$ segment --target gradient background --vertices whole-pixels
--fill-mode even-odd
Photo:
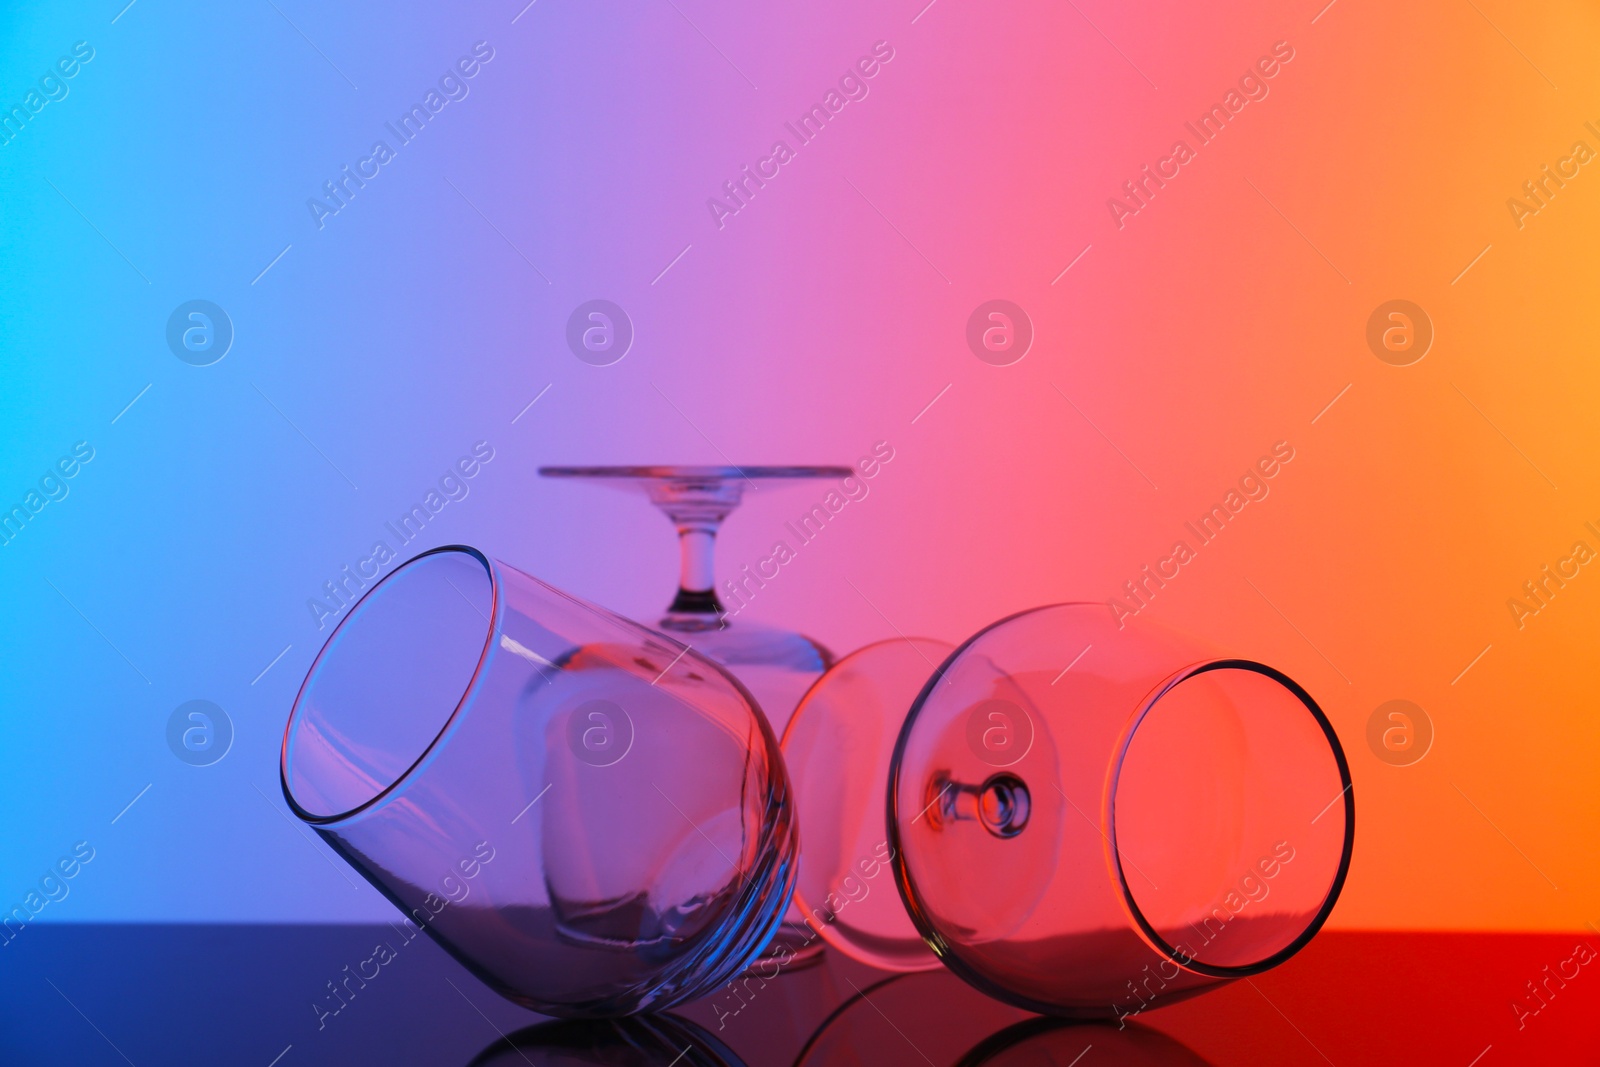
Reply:
[[[848,463],[886,439],[897,457],[747,613],[809,632],[842,652],[901,630],[958,640],[994,618],[1044,601],[1110,598],[1279,439],[1297,456],[1147,612],[1287,670],[1325,706],[1350,755],[1360,806],[1356,855],[1335,928],[1576,929],[1600,919],[1594,656],[1600,585],[1590,566],[1519,631],[1505,602],[1600,521],[1594,283],[1600,180],[1587,169],[1519,231],[1505,203],[1600,121],[1600,15],[1592,4],[1236,0],[1223,6],[903,1],[744,6],[712,0],[518,0],[342,10],[291,0],[228,5],[115,0],[0,13],[0,100],[13,104],[79,39],[97,55],[0,155],[0,500],[8,509],[79,439],[97,456],[1,555],[0,896],[9,907],[78,839],[98,854],[42,920],[346,920],[387,917],[390,907],[288,818],[277,787],[278,740],[297,686],[322,640],[305,603],[479,439],[497,456],[425,532],[426,545],[467,541],[597,603],[652,620],[669,599],[677,556],[669,526],[641,500],[536,477],[547,463]],[[704,203],[881,39],[896,57],[792,164],[719,232]],[[1297,54],[1229,128],[1120,231],[1105,203],[1281,39]],[[496,58],[321,231],[305,204],[480,39]],[[820,488],[754,493],[723,531],[723,575],[758,559]],[[1016,301],[1036,324],[1033,350],[1009,368],[980,363],[963,340],[967,316],[992,297]],[[163,339],[168,314],[194,297],[224,306],[237,333],[226,359],[199,369],[175,359]],[[565,348],[566,316],[594,296],[622,304],[638,337],[621,363],[593,368]],[[167,716],[191,698],[221,704],[237,732],[226,759],[195,769],[167,750]],[[1367,349],[1367,316],[1395,297],[1421,304],[1437,331],[1426,359],[1399,369]],[[1367,747],[1367,718],[1391,698],[1425,708],[1437,738],[1421,763],[1390,767]]]

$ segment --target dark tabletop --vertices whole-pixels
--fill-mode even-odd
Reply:
[[[1324,932],[1302,953],[1275,971],[1142,1016],[1125,1030],[1046,1022],[987,999],[942,971],[891,978],[828,953],[820,963],[673,1012],[674,1018],[627,1027],[559,1025],[528,1033],[541,1019],[489,991],[425,937],[414,940],[335,1014],[326,1013],[328,983],[340,979],[392,931],[383,926],[33,925],[0,951],[0,1064],[294,1067],[329,1064],[530,1065],[601,1063],[618,1065],[742,1063],[754,1067],[806,1064],[919,1065],[995,1064],[1067,1067],[1102,1065],[1419,1065],[1600,1064],[1600,962],[1571,964],[1578,943],[1600,947],[1600,935],[1421,934]]]

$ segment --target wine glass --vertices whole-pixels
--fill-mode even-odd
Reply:
[[[844,466],[544,466],[538,472],[545,477],[582,479],[645,496],[666,514],[679,533],[681,565],[678,589],[658,626],[731,671],[753,694],[775,731],[781,732],[805,690],[833,663],[833,655],[820,642],[800,634],[748,620],[733,619],[777,577],[790,556],[777,553],[722,583],[728,606],[718,594],[715,578],[715,539],[722,522],[740,504],[747,489],[755,491],[805,480],[850,478],[858,472]],[[823,945],[793,911],[767,951],[790,965],[815,960]],[[790,553],[821,531],[831,512],[820,504],[787,525],[796,543],[782,542]],[[764,562],[774,567],[762,575]]]
[[[886,971],[913,971],[940,967],[939,960],[923,942],[895,890],[882,799],[886,794],[894,746],[907,713],[931,673],[954,651],[954,646],[936,639],[908,636],[871,644],[841,659],[806,693],[779,742],[790,774],[795,804],[802,824],[799,870],[792,909],[827,942],[855,959]]]
[[[1123,1017],[1277,965],[1303,947],[1323,924],[1343,887],[1354,838],[1354,803],[1347,762],[1331,725],[1306,690],[1270,666],[1228,656],[1189,636],[1146,623],[1122,628],[1103,604],[1052,605],[1016,614],[985,628],[930,669],[903,717],[886,774],[887,824],[881,831],[853,795],[848,806],[817,804],[815,783],[835,775],[816,739],[843,735],[890,715],[939,646],[919,639],[877,644],[843,660],[811,688],[785,733],[784,748],[808,836],[796,907],[823,922],[824,937],[857,959],[902,971],[927,966],[889,915],[851,901],[850,877],[862,879],[854,854],[880,831],[906,914],[930,952],[970,985],[1029,1011],[1079,1018]],[[860,746],[850,776],[858,790],[883,743],[877,727]]]
[[[803,692],[834,661],[830,651],[814,639],[775,627],[734,619],[775,577],[745,565],[737,577],[724,580],[723,588],[733,611],[719,597],[715,579],[715,539],[723,521],[740,504],[746,491],[756,491],[808,479],[844,479],[857,474],[852,468],[840,466],[544,466],[538,470],[543,477],[580,479],[647,496],[673,523],[679,536],[681,564],[679,586],[658,627],[730,669],[752,692],[775,730],[780,732]],[[791,551],[822,528],[808,513],[800,521]]]
[[[772,732],[747,692],[722,668],[669,637],[577,599],[468,547],[453,546],[422,553],[385,576],[345,615],[313,663],[288,719],[280,759],[281,784],[290,808],[396,906],[492,989],[532,1010],[561,1017],[606,1016],[663,1008],[702,995],[738,973],[772,936],[792,893],[796,836],[786,777]]]

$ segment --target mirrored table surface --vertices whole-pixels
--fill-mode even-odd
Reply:
[[[490,1067],[602,1064],[623,1067],[847,1065],[1095,1067],[1099,1064],[1354,1067],[1395,1064],[1497,1067],[1513,1064],[1600,1064],[1600,935],[1366,933],[1327,930],[1298,956],[1269,973],[1117,1023],[1088,1025],[1039,1018],[979,995],[943,970],[891,977],[828,953],[816,964],[774,975],[770,963],[714,995],[666,1015],[613,1023],[554,1022],[520,1009],[487,989],[430,940],[386,925],[87,925],[36,923],[0,948],[0,1064],[306,1067],[337,1064]]]

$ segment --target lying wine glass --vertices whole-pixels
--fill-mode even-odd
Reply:
[[[798,879],[792,908],[823,940],[857,960],[888,971],[917,971],[941,966],[912,923],[893,884],[891,854],[883,816],[892,752],[907,713],[929,676],[955,649],[945,641],[911,636],[871,644],[839,660],[803,698],[780,741],[803,826]]]
[[[772,936],[792,892],[796,839],[788,783],[771,729],[745,690],[722,668],[670,637],[579,600],[473,549],[456,546],[425,552],[383,577],[343,618],[312,665],[288,719],[280,760],[282,789],[291,809],[398,908],[490,987],[520,1005],[557,1017],[607,1016],[668,1007],[703,994],[736,975]]]
[[[1354,838],[1354,803],[1348,766],[1334,730],[1307,692],[1270,666],[1221,654],[1193,638],[1148,623],[1123,629],[1101,604],[1062,604],[1022,612],[987,627],[940,661],[941,645],[922,639],[880,643],[844,659],[812,687],[791,721],[783,743],[806,833],[796,906],[831,943],[863,962],[906,971],[930,965],[927,951],[978,989],[1031,1011],[1082,1018],[1127,1016],[1275,966],[1303,947],[1324,923],[1344,884]],[[891,868],[911,929],[871,894],[877,861]],[[880,780],[886,785],[887,823],[869,811]],[[899,719],[891,757],[883,724]],[[846,751],[849,768],[829,765],[829,754]]]

